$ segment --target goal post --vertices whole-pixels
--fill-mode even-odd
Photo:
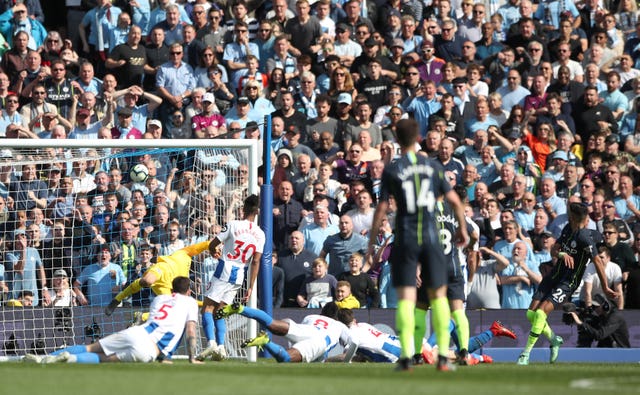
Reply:
[[[0,200],[7,208],[0,212],[0,241],[4,271],[0,277],[9,290],[3,294],[0,340],[0,358],[23,355],[28,352],[49,352],[67,345],[87,343],[130,326],[136,312],[145,311],[152,296],[146,291],[126,300],[109,318],[103,314],[104,303],[115,295],[116,290],[140,275],[157,256],[169,254],[181,247],[212,238],[228,220],[239,218],[242,200],[250,194],[261,194],[261,204],[271,208],[273,193],[261,193],[258,185],[259,141],[244,139],[169,140],[39,140],[5,139],[0,150]],[[226,343],[230,357],[256,361],[255,348],[241,349],[242,340],[257,335],[256,322],[237,315],[228,319]],[[216,261],[205,252],[193,258],[192,275],[195,296],[201,300],[206,279],[215,269]],[[129,169],[139,163],[145,164],[150,177],[144,182],[129,182]],[[34,292],[35,307],[11,307],[22,304],[23,290]],[[253,292],[247,305],[257,307],[257,292]],[[16,263],[23,253],[29,258],[27,264]],[[180,347],[174,356],[185,355],[185,347]],[[164,205],[169,205],[169,219],[164,216]],[[110,255],[110,266],[106,266],[104,255]],[[271,228],[267,233],[267,245],[271,243]],[[108,269],[109,274],[101,277],[100,271]],[[115,195],[117,211],[111,209]],[[104,185],[104,174],[109,185]]]

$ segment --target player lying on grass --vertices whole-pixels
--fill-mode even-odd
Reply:
[[[388,362],[395,363],[400,356],[400,343],[398,337],[378,330],[373,326],[367,323],[357,322],[351,309],[340,309],[336,315],[336,319],[348,326],[354,338],[358,343],[358,348],[355,360],[358,359],[373,362]],[[515,339],[516,335],[511,331],[503,326],[499,321],[494,321],[490,329],[470,338],[468,351],[471,356],[469,360],[470,364],[476,364],[480,362],[491,363],[492,359],[487,355],[475,354],[481,347],[495,337],[508,337]],[[425,362],[432,364],[437,360],[438,350],[434,333],[428,340],[423,338],[421,353]],[[449,359],[455,360],[460,349],[457,339],[455,325],[450,320],[450,332],[457,348],[448,352]]]
[[[176,277],[172,282],[172,293],[158,296],[151,302],[149,319],[145,324],[131,327],[106,337],[90,345],[76,345],[59,350],[49,355],[43,356],[27,354],[23,360],[30,362],[45,363],[64,362],[71,363],[94,364],[104,362],[152,362],[157,359],[163,359],[170,356],[178,345],[184,333],[190,363],[202,363],[195,359],[196,354],[198,310],[197,302],[191,296],[190,281],[188,277]]]
[[[248,307],[235,303],[224,307],[217,312],[217,318],[224,318],[236,313],[255,320],[267,328],[272,334],[284,337],[293,345],[287,349],[275,343],[271,342],[267,333],[263,332],[255,338],[245,341],[241,347],[258,347],[263,348],[270,352],[278,362],[321,362],[325,360],[327,355],[337,344],[341,344],[345,349],[345,362],[350,362],[357,349],[357,345],[352,339],[349,329],[342,323],[332,318],[338,309],[334,302],[329,302],[324,306],[320,315],[315,314],[306,316],[300,324],[296,323],[290,319],[278,320],[274,319],[261,310]]]

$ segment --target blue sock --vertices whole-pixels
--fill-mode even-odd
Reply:
[[[454,344],[457,350],[459,351],[460,349],[459,339],[457,334],[455,322],[452,320],[450,320],[449,325],[449,330],[451,338],[451,340]]]
[[[96,364],[100,363],[99,355],[95,353],[85,352],[84,353],[80,353],[76,354],[76,363],[83,364]]]
[[[494,337],[492,332],[489,329],[469,339],[469,353],[472,353],[480,348]]]
[[[202,315],[202,323],[205,334],[207,340],[213,340],[214,338],[214,331],[215,327],[214,323],[213,314],[210,312],[204,312]]]
[[[275,343],[271,342],[269,342],[263,347],[270,353],[271,353],[278,362],[290,362],[290,357],[285,348]]]
[[[261,310],[248,307],[245,306],[241,314],[243,316],[253,319],[257,321],[264,326],[267,327],[273,322],[273,318],[263,311]]]
[[[215,338],[218,345],[222,345],[225,344],[226,326],[226,324],[225,319],[215,319],[213,322],[215,326]]]
[[[454,341],[457,349],[458,347],[458,339],[455,328],[455,324],[453,320],[450,320],[449,325],[449,329],[452,341]],[[430,336],[427,341],[428,344],[433,347],[437,344],[435,332],[432,332]]]
[[[63,352],[68,352],[73,355],[87,352],[87,348],[86,345],[73,345],[75,346],[70,346],[63,349],[61,349],[51,353],[50,355],[58,355]]]

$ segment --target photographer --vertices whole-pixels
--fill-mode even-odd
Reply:
[[[597,341],[597,347],[602,348],[630,348],[629,334],[626,322],[621,314],[616,307],[612,304],[601,294],[596,294],[591,303],[593,310],[589,310],[577,309],[574,304],[569,303],[564,306],[565,313],[562,320],[570,326],[574,323],[578,325],[578,347],[591,347],[592,341]]]

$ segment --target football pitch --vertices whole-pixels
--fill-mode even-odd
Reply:
[[[453,372],[437,372],[433,365],[416,366],[412,372],[395,372],[391,364],[337,363],[313,364],[278,364],[271,360],[260,360],[256,364],[235,361],[209,362],[203,365],[190,365],[185,361],[178,361],[172,365],[150,364],[113,364],[85,365],[63,364],[41,365],[18,363],[0,363],[1,394],[86,394],[133,395],[190,394],[249,394],[253,395],[274,394],[282,395],[339,394],[366,395],[389,394],[397,395],[430,394],[550,395],[591,394],[640,394],[640,364],[532,364],[527,367],[501,363],[462,367]]]

